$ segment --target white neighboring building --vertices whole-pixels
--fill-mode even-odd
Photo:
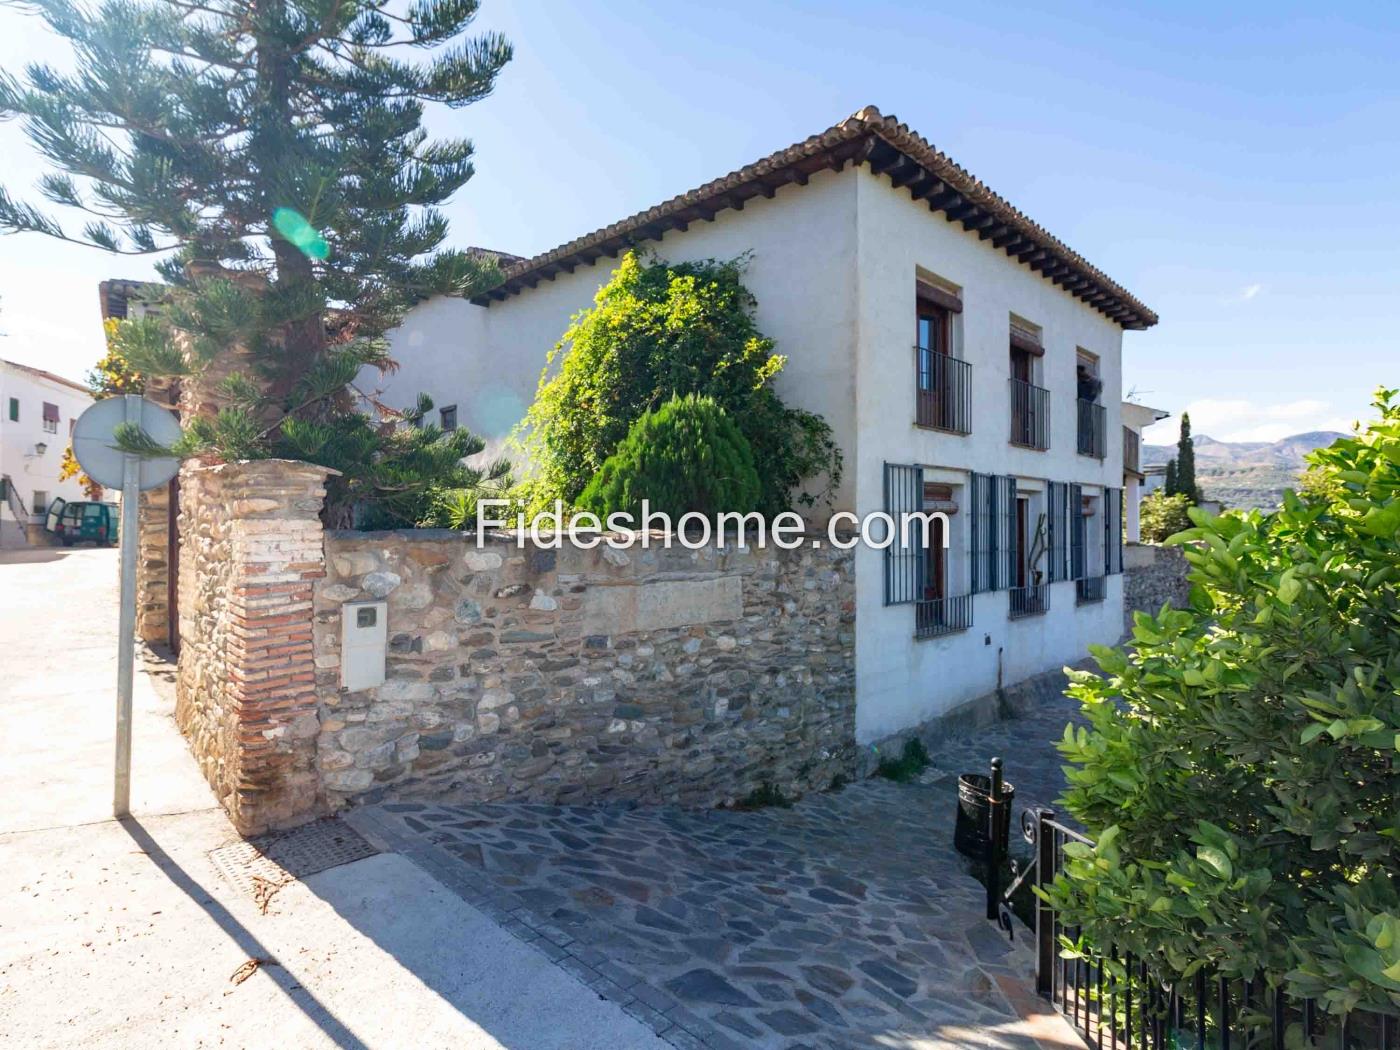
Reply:
[[[845,473],[830,509],[857,513],[937,508],[950,514],[948,541],[929,550],[859,548],[856,557],[856,721],[862,745],[940,718],[1009,685],[1084,657],[1088,644],[1117,642],[1123,627],[1120,528],[1123,484],[1122,332],[1155,325],[1154,312],[905,126],[869,107],[828,130],[678,197],[541,255],[505,265],[505,283],[474,301],[438,297],[415,307],[390,339],[399,370],[386,381],[367,373],[360,381],[392,407],[408,408],[426,391],[445,425],[465,425],[497,449],[532,401],[547,357],[574,313],[589,306],[623,251],[638,245],[671,262],[751,256],[744,282],[757,298],[757,324],[788,360],[775,388],[787,403],[822,414],[844,453]]]
[[[55,496],[72,501],[87,498],[77,477],[59,481],[61,461],[76,419],[95,399],[84,385],[31,366],[0,359],[0,480],[5,490],[0,496],[0,545],[25,546],[25,524],[42,522],[44,513]]]
[[[1161,485],[1164,467],[1144,467],[1141,460],[1142,433],[1148,427],[1170,416],[1169,412],[1125,400],[1122,405],[1124,452],[1124,496],[1125,538],[1129,544],[1141,543],[1140,522],[1140,507],[1142,498]]]

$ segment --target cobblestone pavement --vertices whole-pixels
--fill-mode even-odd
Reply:
[[[1033,1050],[1036,1046],[1001,991],[1026,988],[1030,944],[1023,935],[1012,944],[984,918],[984,893],[951,843],[956,771],[982,768],[998,749],[1029,795],[1057,793],[1058,763],[1053,748],[1073,707],[1064,708],[996,726],[938,749],[929,783],[899,785],[878,778],[803,800],[793,807],[743,812],[652,808],[390,803],[351,811],[349,821],[371,837],[407,855],[605,997],[615,1000],[677,1047],[883,1048]]]

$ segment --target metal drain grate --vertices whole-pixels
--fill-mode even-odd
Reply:
[[[344,822],[326,818],[289,831],[238,842],[209,851],[210,860],[227,881],[237,889],[256,895],[262,887],[277,887],[318,872],[376,855],[379,851]]]

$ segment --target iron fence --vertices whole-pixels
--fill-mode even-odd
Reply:
[[[1050,441],[1050,391],[1022,380],[1013,378],[1009,380],[1011,413],[1010,443],[1037,450],[1048,450]]]
[[[971,365],[967,362],[929,348],[916,346],[916,424],[960,434],[971,433]]]
[[[1140,473],[1140,437],[1138,433],[1124,425],[1122,429],[1123,451],[1123,467],[1126,472]]]
[[[1304,1047],[1320,1050],[1400,1050],[1400,1015],[1357,1010],[1341,1018],[1324,1012],[1315,1000],[1293,998],[1263,973],[1245,981],[1199,970],[1183,981],[1156,972],[1143,960],[1112,946],[1086,945],[1080,928],[1063,923],[1050,903],[1033,895],[1037,994],[1050,1001],[1091,1050],[1293,1050]],[[1095,846],[1094,839],[1060,821],[1049,808],[1029,808],[1022,812],[1021,831],[1032,852],[1028,864],[1010,863],[1011,881],[1003,892],[1000,875],[1007,862],[1003,842],[993,835],[986,870],[987,915],[1011,936],[1014,928],[1011,906],[1018,893],[1030,894],[1030,886],[1049,886],[1063,867],[1066,842]],[[993,758],[987,829],[1002,821],[1002,762]]]
[[[1103,601],[1105,597],[1106,584],[1104,575],[1098,575],[1079,578],[1076,582],[1076,600],[1078,604]]]
[[[1106,458],[1106,411],[1103,405],[1080,398],[1077,402],[1077,451],[1081,454],[1101,459]]]
[[[1050,608],[1050,589],[1048,583],[1036,583],[1011,588],[1009,592],[1009,617],[1013,619],[1042,614]]]
[[[916,603],[916,638],[928,638],[969,629],[973,622],[973,600],[971,594],[933,599],[921,600]]]

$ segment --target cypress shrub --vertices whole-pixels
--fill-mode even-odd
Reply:
[[[758,508],[763,493],[748,441],[727,414],[712,398],[694,394],[670,399],[658,409],[644,413],[631,427],[624,439],[596,473],[577,500],[577,508],[603,516],[624,511],[640,519],[642,499],[648,500],[652,511],[666,513],[675,518],[692,511],[712,516],[722,511],[747,513]]]

